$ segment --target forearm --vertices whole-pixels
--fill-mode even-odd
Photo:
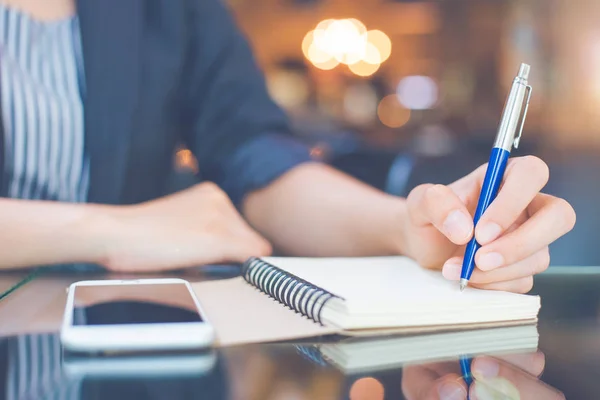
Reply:
[[[31,266],[78,262],[89,263],[102,263],[105,252],[103,245],[103,211],[107,206],[23,200],[0,198],[0,269],[31,267]]]
[[[243,204],[243,211],[250,224],[271,242],[276,249],[290,255],[313,256],[359,256],[397,254],[403,250],[401,223],[406,214],[406,208],[404,199],[385,194],[325,165],[317,164],[304,164],[293,169],[265,188],[254,192],[247,196]]]

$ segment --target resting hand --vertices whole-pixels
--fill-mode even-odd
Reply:
[[[147,272],[229,262],[242,262],[251,256],[265,256],[270,254],[271,250],[270,244],[248,225],[237,211],[225,193],[212,183],[202,183],[172,195],[137,205],[121,207],[112,211],[112,233],[107,241],[107,259],[104,265],[112,271]]]
[[[482,216],[475,230],[473,224],[473,217],[477,204],[487,165],[482,166],[470,174],[447,186],[427,184],[419,186],[412,191],[407,198],[408,215],[404,220],[405,253],[427,268],[442,268],[443,275],[450,280],[459,280],[465,246],[474,234],[477,240],[482,246],[478,251],[475,259],[476,267],[470,279],[469,285],[480,288],[526,293],[532,288],[534,275],[545,270],[549,264],[549,244],[571,230],[575,222],[575,212],[567,201],[539,192],[547,183],[549,174],[547,165],[537,157],[527,156],[509,159],[503,182],[496,198]]]

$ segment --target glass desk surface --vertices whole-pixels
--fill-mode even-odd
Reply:
[[[414,399],[420,400],[450,398],[457,384],[464,385],[458,359],[431,360],[346,373],[326,360],[316,349],[325,342],[330,343],[337,338],[319,338],[304,342],[247,345],[220,349],[204,353],[99,358],[64,355],[56,332],[0,336],[0,399],[219,399],[349,399],[353,400]],[[562,269],[554,268],[537,278],[533,293],[542,295],[542,307],[538,324],[539,346],[537,351],[517,352],[491,358],[492,374],[477,380],[481,388],[470,398],[487,399],[600,399],[600,267]],[[23,296],[31,285],[26,282],[0,302],[1,323],[11,325],[10,315],[18,316],[21,311],[10,301],[13,296]],[[8,290],[26,275],[7,275],[0,277],[0,290]],[[57,275],[43,274],[34,278],[38,286],[55,282]],[[223,277],[198,273],[180,277],[193,281]],[[82,280],[90,277],[80,275],[66,276],[62,274],[60,279]],[[387,350],[379,346],[377,355]],[[225,274],[236,274],[233,269]],[[457,393],[457,398],[467,398]]]

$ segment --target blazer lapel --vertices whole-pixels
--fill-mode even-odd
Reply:
[[[135,110],[138,99],[138,88],[140,72],[140,37],[142,32],[143,0],[78,0],[77,7],[80,22],[85,78],[84,105],[85,145],[87,154],[90,158],[90,182],[88,196],[88,201],[94,203],[118,204],[121,199],[126,173],[131,134],[135,128],[134,123]]]
[[[1,95],[0,96],[0,197],[8,197],[8,177],[6,173],[6,168],[7,164],[5,148],[4,123],[3,119]],[[0,83],[0,94],[1,92],[1,81]]]

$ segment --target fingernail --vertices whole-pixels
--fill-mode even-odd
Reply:
[[[518,400],[522,398],[522,395],[519,389],[507,379],[500,377],[487,380],[486,382],[480,381],[475,382],[471,390],[471,399],[475,398],[477,400]]]
[[[477,227],[477,237],[478,241],[482,244],[486,244],[494,240],[501,234],[502,228],[498,224],[491,222],[487,222],[482,225]]]
[[[495,377],[498,375],[500,367],[498,363],[493,359],[488,357],[484,357],[475,360],[473,364],[472,371],[473,375],[478,379],[487,379]]]
[[[477,382],[472,386],[471,393],[469,399],[472,400],[476,399],[477,400],[496,400],[498,397],[498,393],[493,390],[484,384]]]
[[[450,236],[452,239],[459,240],[467,238],[470,235],[472,227],[472,222],[470,218],[461,211],[457,210],[453,210],[447,217],[443,224],[443,228],[448,236]]]
[[[460,384],[453,382],[443,382],[438,388],[438,393],[441,400],[464,400],[467,394],[464,389]]]
[[[502,255],[493,251],[492,253],[488,253],[483,255],[479,260],[478,267],[483,270],[489,270],[497,268],[504,264],[504,259]]]
[[[442,270],[442,274],[446,279],[454,281],[458,281],[460,278],[462,267],[462,265],[454,263],[446,263],[445,265],[444,263]]]

